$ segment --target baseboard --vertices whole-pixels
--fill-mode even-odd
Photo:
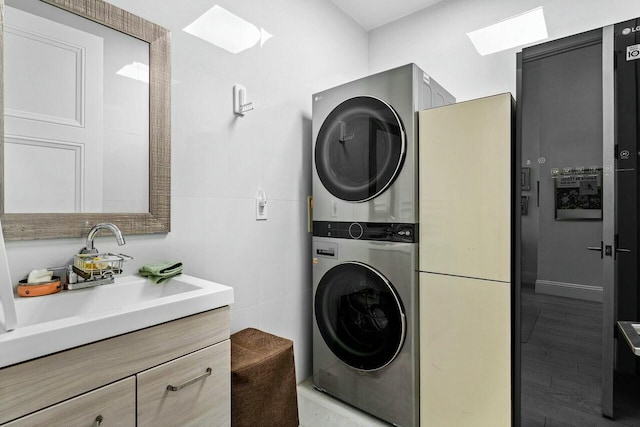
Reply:
[[[603,292],[602,287],[587,285],[540,280],[535,280],[535,292],[537,293],[591,301],[598,302],[603,302]]]

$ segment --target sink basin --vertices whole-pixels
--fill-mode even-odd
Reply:
[[[115,283],[80,290],[66,291],[51,295],[29,298],[16,298],[17,326],[13,331],[0,333],[0,367],[6,366],[74,347],[224,306],[233,303],[233,289],[224,285],[182,274],[157,285],[145,278],[137,276],[117,277]]]

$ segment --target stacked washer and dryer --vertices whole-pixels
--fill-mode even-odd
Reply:
[[[414,426],[419,424],[418,259],[418,111],[456,102],[452,96],[413,63],[354,81],[313,95],[313,115],[314,167],[312,184],[313,198],[313,297],[314,311],[313,334],[313,380],[315,387],[383,420],[401,426]]]

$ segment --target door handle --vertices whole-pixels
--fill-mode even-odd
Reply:
[[[616,257],[618,253],[629,253],[632,251],[629,249],[623,248],[619,248],[619,236],[617,233],[614,237],[615,253]]]
[[[601,253],[601,259],[603,256],[603,252],[602,243],[601,241],[601,246],[597,247],[595,246],[591,246],[587,247],[588,250],[595,251],[600,251]],[[615,253],[630,253],[631,251],[630,249],[622,248],[615,248]],[[606,251],[606,255],[611,256],[611,246],[607,246]]]
[[[600,244],[601,245],[597,247],[595,246],[591,246],[587,247],[588,250],[595,251],[600,251],[601,258],[603,258],[603,241],[601,241]]]

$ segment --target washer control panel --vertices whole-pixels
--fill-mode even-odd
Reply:
[[[418,239],[417,236],[418,228],[418,224],[398,223],[339,222],[313,221],[313,235],[320,237],[341,238],[348,239],[365,240],[386,241],[412,243],[416,243]]]

